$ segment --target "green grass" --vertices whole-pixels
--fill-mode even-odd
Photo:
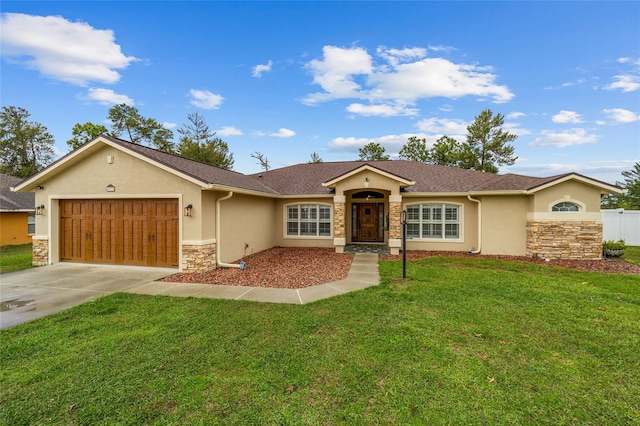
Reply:
[[[303,306],[171,297],[115,294],[0,333],[0,424],[22,425],[55,424],[175,424],[356,425],[395,424],[542,424],[619,425],[640,423],[640,278],[629,275],[610,275],[563,270],[547,266],[469,257],[427,259],[408,263],[407,280],[401,280],[401,262],[381,261],[382,285]]]
[[[32,262],[32,244],[20,245],[4,246],[0,247],[0,274],[17,271],[33,267]]]
[[[640,246],[626,246],[623,257],[622,258],[626,261],[630,263],[632,263],[640,265]]]

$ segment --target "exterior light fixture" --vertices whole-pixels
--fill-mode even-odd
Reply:
[[[36,188],[38,190],[43,190],[44,188],[45,187],[41,185],[37,185]]]
[[[368,177],[365,177],[364,186],[365,188],[369,188],[369,184],[370,185]]]
[[[115,192],[116,189],[114,185],[110,184],[108,186],[107,184],[106,191],[109,192]]]
[[[188,204],[184,209],[184,216],[189,217],[193,216],[192,215],[192,212],[193,208],[192,204]]]
[[[39,206],[36,206],[36,215],[44,215],[45,209],[45,205],[43,204]]]

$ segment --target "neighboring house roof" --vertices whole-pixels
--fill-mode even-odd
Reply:
[[[31,192],[19,193],[11,191],[11,188],[21,182],[22,179],[4,174],[0,174],[0,211],[4,212],[17,211],[35,211],[35,194]]]
[[[365,169],[396,177],[402,184],[405,193],[424,193],[475,194],[495,192],[511,192],[530,193],[567,180],[574,179],[599,188],[604,192],[622,192],[619,187],[573,173],[569,173],[545,178],[508,174],[502,175],[404,160],[304,163],[248,175],[227,170],[108,136],[100,136],[63,157],[42,171],[17,185],[17,190],[29,190],[50,174],[54,175],[65,169],[67,165],[80,160],[104,144],[126,151],[139,158],[209,189],[236,190],[271,196],[331,195],[334,191],[324,184],[338,182],[340,178]]]

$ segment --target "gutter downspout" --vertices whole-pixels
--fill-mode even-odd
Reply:
[[[220,242],[220,221],[220,206],[221,202],[229,199],[234,195],[233,191],[229,191],[229,193],[225,196],[216,200],[216,255],[216,266],[221,267],[241,268],[241,264],[232,264],[220,262],[221,255]]]
[[[478,204],[478,248],[475,250],[469,250],[470,255],[471,254],[477,254],[481,252],[482,244],[482,205],[480,200],[472,198],[470,195],[467,196],[468,200],[469,200]]]

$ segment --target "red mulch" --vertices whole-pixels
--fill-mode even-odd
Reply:
[[[459,252],[441,251],[413,251],[407,251],[407,260],[414,260],[438,256],[474,256],[488,258],[531,263],[543,265],[547,265],[576,270],[606,273],[625,274],[640,274],[640,265],[630,263],[618,258],[610,258],[599,260],[569,260],[551,259],[547,260],[521,256],[475,255],[470,255]],[[393,256],[391,255],[380,255],[380,259],[398,260],[402,260],[402,255]]]
[[[212,271],[201,273],[178,273],[165,278],[159,281],[228,285],[274,288],[302,288],[342,280],[347,277],[353,258],[353,254],[337,254],[333,248],[288,248],[276,247],[253,254],[242,259],[246,265],[245,270],[233,268],[218,268]]]
[[[347,277],[354,254],[336,254],[333,248],[290,248],[276,247],[253,254],[242,259],[246,264],[246,270],[224,267],[204,273],[177,273],[159,281],[228,285],[273,288],[302,288],[342,280]],[[620,259],[586,260],[548,260],[516,256],[470,255],[459,252],[435,251],[407,251],[407,260],[414,260],[437,256],[473,256],[555,266],[570,269],[608,273],[631,274],[640,274],[640,265],[632,264]],[[380,259],[400,260],[403,256],[379,255]]]

